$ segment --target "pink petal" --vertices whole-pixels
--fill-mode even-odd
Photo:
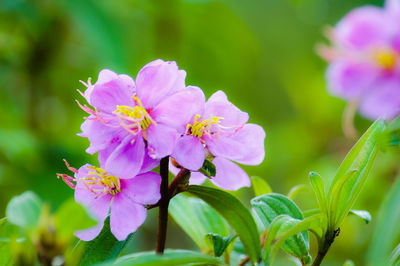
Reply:
[[[88,119],[82,123],[81,127],[82,133],[78,134],[80,136],[89,138],[90,146],[86,150],[87,153],[92,154],[106,148],[113,143],[120,141],[127,135],[126,131],[120,128],[116,128],[112,127],[114,123],[110,123],[111,127],[106,125],[99,121],[96,121]]]
[[[204,183],[204,182],[207,178],[206,176],[199,172],[191,172],[189,182],[190,185],[200,185]]]
[[[257,165],[261,163],[264,159],[265,153],[264,145],[265,135],[263,128],[257,125],[253,124],[247,124],[235,133],[230,135],[221,135],[215,139],[206,138],[206,142],[207,146],[210,152],[215,156],[226,158],[243,164],[250,165]]]
[[[161,101],[154,109],[151,113],[152,117],[157,121],[174,128],[179,132],[184,133],[187,124],[193,119],[196,114],[202,115],[204,111],[205,99],[204,94],[201,89],[197,87],[190,86],[186,89],[178,92]]]
[[[201,168],[204,162],[205,158],[205,153],[204,146],[200,140],[196,137],[191,135],[184,135],[183,137],[179,138],[177,142],[174,150],[172,156],[180,165],[187,169],[192,170],[197,170]]]
[[[213,94],[207,102],[205,106],[204,119],[208,119],[214,117],[222,117],[222,120],[220,120],[220,124],[227,127],[240,126],[246,123],[249,117],[247,113],[243,112],[230,102],[228,100],[224,92],[218,91]]]
[[[138,173],[145,173],[150,171],[154,169],[160,163],[160,159],[155,159],[151,158],[148,154],[148,150],[146,147],[142,166],[140,172]]]
[[[189,184],[194,185],[201,185],[205,181],[207,177],[201,173],[192,171],[190,175]],[[169,168],[170,172],[176,176],[179,173],[180,169],[176,167],[170,162],[169,164]]]
[[[179,90],[185,88],[185,81],[186,73],[178,68],[175,62],[166,62],[159,59],[152,62],[144,66],[137,75],[136,84],[137,96],[142,102],[145,108],[148,109],[154,108],[157,104],[170,95]]]
[[[342,98],[347,99],[356,99],[363,93],[370,88],[371,83],[375,80],[379,71],[374,67],[369,64],[365,63],[357,63],[342,61],[336,61],[329,65],[327,72],[327,79],[328,87],[331,93]]]
[[[338,44],[348,48],[363,49],[373,46],[382,45],[386,44],[391,30],[388,23],[387,15],[382,8],[380,8],[373,6],[365,6],[353,10],[340,21],[335,28],[334,35],[335,40]]]
[[[120,144],[110,155],[106,160],[104,169],[109,173],[123,179],[128,179],[133,177],[137,175],[141,168],[143,161],[145,150],[145,144],[141,135],[139,134],[133,139],[130,135],[125,138]]]
[[[149,172],[138,175],[131,179],[121,180],[121,188],[127,196],[133,201],[137,203],[144,204],[154,204],[158,202],[161,196],[160,193],[160,189],[161,177],[159,174],[152,172]]]
[[[147,128],[146,132],[147,136],[148,152],[150,157],[155,158],[162,158],[171,154],[174,148],[175,144],[177,140],[178,134],[175,129],[165,125],[159,123],[156,125],[151,125]]]
[[[373,87],[360,101],[360,110],[362,114],[366,117],[374,120],[380,118],[388,119],[392,119],[400,114],[400,95],[399,91],[400,87],[400,76],[395,76],[393,77],[383,77],[376,82]]]
[[[90,228],[89,229],[81,230],[74,232],[74,235],[80,239],[81,240],[86,241],[90,241],[97,237],[98,236],[102,229],[104,224],[104,221],[99,221],[99,223],[97,225]]]
[[[76,202],[81,204],[87,208],[89,213],[97,220],[102,221],[108,216],[110,204],[112,199],[111,195],[107,194],[103,196],[99,197],[94,193],[88,190],[83,181],[79,180],[79,179],[87,176],[88,169],[86,168],[91,165],[86,164],[79,169],[76,177],[79,181],[76,184],[74,196]]]
[[[128,195],[127,195],[122,191],[114,197],[114,199],[111,208],[110,223],[111,231],[116,238],[120,241],[125,240],[128,235],[136,231],[139,226],[142,225],[145,220],[146,216],[146,210],[144,206],[136,203],[130,199]]]
[[[125,75],[123,78],[119,78],[113,79],[105,83],[99,84],[95,84],[90,96],[90,100],[89,103],[94,107],[99,110],[107,113],[111,113],[116,110],[117,106],[118,105],[134,106],[134,103],[132,98],[133,92],[134,83],[129,82]]]
[[[216,176],[210,179],[215,185],[223,189],[228,190],[237,190],[242,187],[250,187],[250,180],[248,176],[239,166],[232,162],[224,158],[216,157],[212,162],[216,168]]]

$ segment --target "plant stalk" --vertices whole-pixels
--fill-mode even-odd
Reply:
[[[156,250],[156,254],[163,254],[164,252],[166,239],[167,235],[168,213],[168,207],[170,199],[169,197],[168,182],[168,178],[169,168],[168,170],[169,162],[169,158],[168,156],[161,159],[160,163],[160,167],[161,183],[160,188],[161,198],[158,204],[159,208],[158,230],[157,235]]]
[[[313,266],[317,266],[321,265],[322,261],[326,255],[330,247],[334,241],[334,239],[338,236],[340,232],[340,228],[332,232],[333,231],[330,231],[326,232],[325,236],[325,240],[322,245],[323,246],[319,247],[317,256],[314,261],[312,265]]]

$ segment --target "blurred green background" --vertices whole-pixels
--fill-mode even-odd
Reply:
[[[346,103],[327,94],[324,79],[325,63],[315,54],[315,44],[325,42],[322,32],[326,25],[332,25],[353,8],[368,3],[381,6],[383,1],[341,0],[256,0],[251,1],[177,0],[110,1],[102,0],[1,0],[0,5],[0,217],[4,216],[5,206],[12,196],[29,189],[37,193],[55,209],[62,202],[73,195],[73,191],[55,177],[56,172],[67,172],[62,159],[66,158],[76,168],[87,162],[95,163],[96,158],[84,153],[88,140],[77,136],[85,114],[73,101],[82,97],[75,91],[86,89],[78,82],[92,76],[94,82],[100,69],[106,68],[135,77],[139,69],[148,62],[158,58],[177,61],[180,68],[187,71],[187,84],[200,86],[208,97],[219,88],[226,92],[233,103],[250,114],[250,122],[261,124],[267,132],[265,161],[258,167],[245,167],[249,174],[264,177],[276,192],[286,194],[296,184],[308,184],[308,171],[318,171],[328,183],[354,141],[344,138],[341,127],[341,116]],[[355,217],[349,217],[326,259],[326,265],[342,265],[347,258],[360,265],[365,265],[365,253],[374,229],[374,221],[368,226]],[[396,176],[399,156],[393,150],[380,154],[373,170],[357,204],[355,209],[368,209],[374,218],[385,194]],[[138,232],[127,250],[148,250],[154,248],[156,213],[151,211],[145,225]],[[193,242],[171,221],[167,246],[175,248],[195,248]],[[295,201],[304,209],[315,207],[312,191],[301,192]],[[371,123],[357,115],[356,127],[361,133]],[[252,194],[251,189],[242,189],[239,193],[246,205]],[[286,256],[282,256],[281,265],[293,265]]]

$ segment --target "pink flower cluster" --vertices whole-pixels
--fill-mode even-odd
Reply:
[[[322,50],[322,56],[330,62],[327,72],[328,87],[333,94],[350,101],[358,102],[361,113],[367,118],[376,119],[380,117],[391,119],[400,114],[400,0],[387,0],[384,7],[366,6],[354,9],[339,22],[330,34],[333,44],[332,48]]]
[[[97,226],[75,234],[83,240],[91,240],[101,231],[105,218],[110,214],[110,224],[112,233],[120,240],[124,239],[144,222],[146,215],[145,205],[157,203],[160,198],[160,175],[151,171],[157,166],[161,158],[170,156],[182,167],[191,171],[191,183],[201,183],[206,178],[199,171],[206,159],[210,161],[216,166],[216,175],[210,179],[214,184],[224,189],[233,190],[250,185],[249,177],[240,167],[231,161],[249,165],[255,165],[263,162],[265,132],[260,126],[248,123],[248,114],[240,110],[227,100],[227,96],[221,91],[215,92],[206,103],[204,94],[200,88],[185,85],[186,72],[179,69],[175,62],[166,62],[162,60],[156,60],[144,66],[139,72],[135,81],[128,75],[119,75],[109,70],[101,70],[96,83],[92,84],[90,80],[83,84],[88,88],[82,94],[90,106],[78,103],[81,108],[89,114],[82,126],[80,136],[89,138],[90,145],[86,151],[91,154],[98,152],[99,167],[84,165],[78,170],[68,167],[75,173],[74,177],[58,175],[75,190],[75,199],[88,208],[99,222]],[[172,166],[172,171],[177,170]]]

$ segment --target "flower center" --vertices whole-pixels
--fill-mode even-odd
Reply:
[[[121,191],[120,178],[110,175],[104,170],[98,167],[93,166],[89,166],[88,169],[89,169],[88,176],[79,179],[83,181],[88,190],[92,192],[101,196],[108,194],[115,195]]]
[[[399,56],[398,56],[396,52],[390,49],[382,49],[376,53],[376,59],[379,65],[385,69],[389,70],[394,68],[397,62]]]
[[[145,131],[152,123],[154,124],[156,123],[151,117],[147,111],[143,106],[140,100],[134,94],[133,99],[137,105],[134,107],[122,105],[117,105],[116,110],[112,113],[116,114],[120,122],[121,126],[129,132],[135,135],[140,131]]]
[[[213,125],[217,125],[222,118],[223,117],[213,117],[209,119],[203,121],[201,120],[201,116],[197,114],[195,117],[193,124],[188,124],[186,130],[186,134],[189,134],[195,136],[200,139],[203,135],[211,135],[216,133],[212,131],[212,127]]]

